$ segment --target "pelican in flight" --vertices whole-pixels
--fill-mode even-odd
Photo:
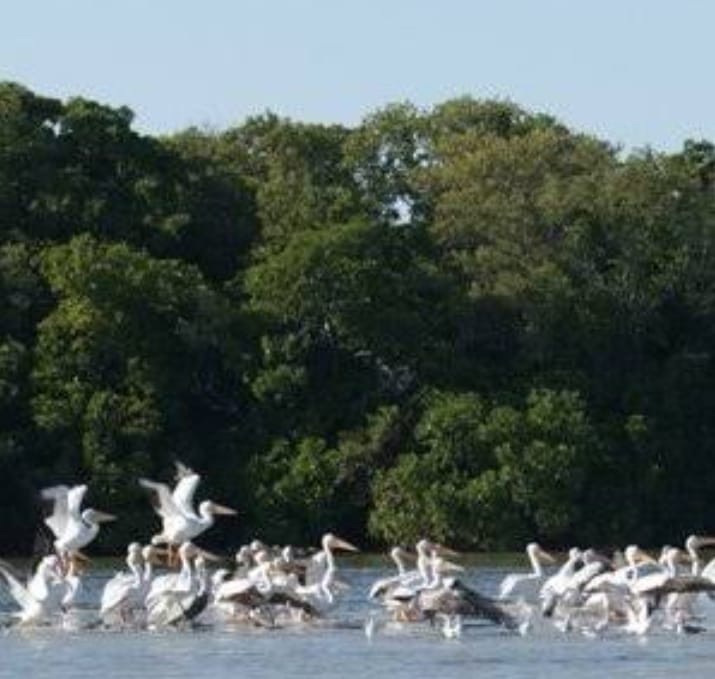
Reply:
[[[87,485],[78,485],[71,487],[61,485],[43,489],[41,493],[42,498],[53,503],[52,513],[45,518],[45,523],[55,536],[54,546],[66,565],[68,557],[77,553],[95,539],[99,531],[101,523],[116,520],[115,516],[90,508],[81,511],[82,502],[87,491]]]
[[[197,513],[194,507],[194,496],[200,479],[199,475],[183,465],[177,462],[178,482],[173,493],[166,484],[143,479],[139,479],[139,484],[150,492],[152,503],[156,512],[162,518],[162,532],[152,537],[151,543],[155,545],[166,544],[173,548],[192,540],[212,526],[216,515],[236,515],[236,511],[208,500],[200,503]]]
[[[25,587],[13,573],[11,568],[5,562],[0,562],[0,573],[6,582],[11,596],[22,609],[14,614],[22,625],[46,622],[53,616],[60,613],[62,600],[65,588],[60,559],[54,555],[44,556],[39,563],[35,573]]]

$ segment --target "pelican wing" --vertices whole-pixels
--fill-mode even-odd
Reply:
[[[674,593],[705,592],[710,592],[715,591],[715,582],[701,576],[685,575],[677,576],[673,576],[663,573],[652,576],[646,576],[635,581],[631,587],[633,592],[640,595],[653,595],[657,597],[667,594]]]
[[[181,476],[172,493],[172,498],[174,502],[184,514],[188,516],[197,517],[193,499],[201,477],[195,473],[188,473]]]
[[[287,605],[292,608],[301,609],[303,612],[312,617],[319,617],[320,613],[316,607],[310,603],[298,597],[294,596],[289,592],[285,591],[275,591],[270,594],[266,601],[269,604]]]
[[[28,611],[39,606],[39,602],[35,599],[29,591],[13,574],[8,564],[0,561],[0,573],[6,581],[10,594],[23,611]]]
[[[419,596],[419,606],[427,614],[444,613],[451,615],[473,616],[487,619],[496,624],[502,625],[510,629],[516,629],[518,625],[514,617],[508,613],[497,603],[462,584],[459,580],[450,579],[445,582],[446,587],[435,590],[427,589],[422,591]]]
[[[123,573],[119,573],[106,583],[101,596],[100,611],[103,614],[113,610],[119,606],[128,599],[133,590],[138,590],[137,578],[133,574]]]
[[[702,569],[701,576],[709,579],[715,581],[715,559],[713,559]]]
[[[168,519],[179,515],[183,516],[182,510],[176,503],[173,498],[169,488],[166,484],[156,482],[141,478],[138,482],[141,486],[149,491],[152,504],[157,514],[164,519]]]
[[[304,580],[306,586],[308,586],[320,583],[324,578],[327,568],[326,554],[322,551],[319,551],[310,558],[306,560],[306,567]]]
[[[505,576],[501,582],[499,590],[498,599],[507,599],[522,581],[529,578],[531,574],[526,573],[512,573]]]
[[[87,485],[78,485],[73,487],[68,491],[67,498],[67,505],[69,517],[75,520],[80,520],[80,512],[83,499],[87,491]]]
[[[44,519],[44,522],[52,532],[56,538],[60,538],[64,532],[68,523],[69,515],[68,499],[69,487],[64,485],[52,486],[41,491],[41,498],[46,501],[52,502],[52,507],[51,514]]]

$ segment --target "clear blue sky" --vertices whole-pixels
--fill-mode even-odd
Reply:
[[[299,120],[355,124],[366,114],[390,102],[408,99],[423,107],[459,95],[508,98],[529,109],[551,113],[573,127],[630,147],[648,145],[665,150],[677,149],[686,137],[715,139],[715,0],[282,0],[19,0],[3,4],[0,28],[0,79],[16,80],[41,93],[58,96],[81,95],[114,105],[126,104],[137,113],[137,128],[151,133],[169,132],[194,124],[224,128],[266,108]]]

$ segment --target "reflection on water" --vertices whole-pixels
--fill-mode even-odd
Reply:
[[[575,634],[563,635],[549,626],[538,626],[524,638],[483,624],[466,627],[460,640],[445,640],[438,629],[421,626],[402,628],[379,627],[370,641],[363,632],[363,624],[371,609],[364,596],[371,581],[385,573],[375,569],[344,570],[341,577],[353,585],[329,620],[322,625],[300,630],[208,629],[189,631],[140,632],[35,630],[5,630],[0,636],[0,677],[46,677],[108,679],[112,677],[230,677],[270,679],[279,678],[366,676],[376,679],[410,677],[546,677],[550,679],[622,676],[636,677],[711,676],[715,670],[715,631],[693,636],[661,634],[643,639],[613,634],[591,639]],[[486,593],[494,593],[504,570],[479,568],[469,571],[470,583]],[[106,575],[88,581],[89,598],[96,597]]]

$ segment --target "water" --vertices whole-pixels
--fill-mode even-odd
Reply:
[[[375,568],[343,569],[340,577],[352,586],[326,623],[312,628],[271,630],[210,628],[199,630],[142,631],[122,632],[102,630],[82,631],[10,629],[0,633],[0,677],[111,679],[115,677],[189,677],[261,679],[363,676],[373,679],[393,679],[423,677],[455,678],[544,677],[555,679],[623,676],[634,677],[712,676],[715,672],[715,631],[683,636],[661,632],[642,639],[609,632],[602,637],[588,638],[578,633],[563,635],[549,625],[539,626],[523,637],[481,624],[466,627],[460,640],[444,639],[439,629],[421,625],[398,629],[379,627],[370,641],[363,632],[363,624],[371,609],[364,596],[370,582],[386,573]],[[485,593],[493,593],[506,569],[477,567],[469,570],[466,579]],[[87,597],[91,601],[109,573],[87,578]]]

